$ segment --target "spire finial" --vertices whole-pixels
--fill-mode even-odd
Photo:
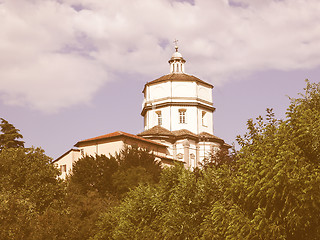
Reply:
[[[178,44],[177,46],[178,41],[176,38],[173,42],[175,45],[175,51],[172,56],[170,60],[168,61],[170,65],[170,73],[184,73],[184,63],[186,62],[183,58],[181,54],[181,53],[178,52]]]
[[[177,46],[178,40],[176,38],[173,42],[175,43],[175,51],[178,52],[178,44]]]

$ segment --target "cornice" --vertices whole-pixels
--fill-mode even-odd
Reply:
[[[165,100],[170,100],[170,102],[173,100],[188,100],[197,101],[201,102],[205,104],[212,105],[213,103],[214,102],[207,101],[198,97],[163,97],[165,98],[161,98],[149,101],[147,101],[143,104],[153,104],[158,102],[167,101]]]
[[[213,112],[215,111],[215,107],[206,105],[202,103],[198,102],[166,102],[158,104],[152,105],[148,105],[147,107],[146,103],[142,110],[141,115],[144,116],[148,110],[157,109],[169,106],[176,106],[189,107],[187,106],[193,107],[197,107],[202,108],[209,111]]]
[[[146,87],[152,85],[165,82],[195,82],[199,84],[210,88],[213,89],[214,87],[213,85],[198,78],[192,75],[187,74],[183,73],[172,73],[163,76],[150,82],[148,82],[146,83],[142,92],[144,93]]]

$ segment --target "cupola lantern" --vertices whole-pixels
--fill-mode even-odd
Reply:
[[[168,61],[170,65],[170,73],[184,73],[185,71],[184,67],[184,63],[186,62],[183,58],[181,54],[181,53],[178,52],[178,48],[177,44],[178,40],[175,40],[175,51],[172,56],[170,60]]]

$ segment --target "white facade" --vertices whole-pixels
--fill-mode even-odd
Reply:
[[[81,141],[75,144],[76,149],[72,149],[54,161],[62,171],[63,178],[72,171],[72,164],[78,160],[81,156],[88,155],[94,156],[103,154],[108,156],[109,154],[113,155],[118,152],[126,145],[136,145],[142,148],[148,149],[162,159],[163,164],[171,164],[176,160],[184,163],[186,167],[192,169],[199,166],[204,159],[209,157],[209,154],[219,149],[227,149],[231,146],[225,144],[223,140],[213,135],[213,113],[216,109],[213,107],[212,92],[214,86],[192,75],[185,74],[185,61],[176,46],[176,50],[169,61],[170,67],[170,73],[150,82],[146,83],[143,91],[144,97],[141,114],[144,118],[144,132],[136,135],[120,132],[116,132]]]
[[[157,125],[159,125],[171,131],[186,129],[196,134],[200,134],[202,132],[213,134],[213,113],[215,109],[213,106],[212,95],[213,86],[193,76],[184,73],[184,68],[185,61],[176,46],[176,52],[174,53],[169,61],[171,74],[164,76],[146,84],[144,90],[143,89],[144,97],[142,115],[144,118],[144,126],[145,130],[150,129]]]
[[[144,129],[146,130],[138,135],[168,145],[168,151],[172,154],[173,158],[184,162],[187,168],[194,168],[199,166],[204,158],[208,158],[210,153],[217,148],[229,148],[222,139],[217,138],[213,134],[213,114],[214,110],[212,92],[214,86],[196,77],[184,73],[185,69],[185,61],[176,46],[176,51],[169,60],[170,68],[170,74],[161,77],[146,84],[143,91],[144,97],[141,114],[144,118]]]
[[[119,131],[116,132],[100,136],[84,140],[78,142],[73,146],[78,147],[70,150],[64,154],[54,161],[56,165],[61,171],[61,178],[65,179],[67,175],[71,173],[73,168],[73,164],[77,161],[82,157],[86,156],[107,155],[105,156],[114,155],[119,152],[126,146],[138,146],[144,149],[148,150],[157,157],[165,160],[164,164],[173,160],[167,149],[167,146],[160,143],[151,141],[135,135]]]
[[[60,177],[64,179],[72,172],[73,163],[77,161],[81,156],[80,151],[79,149],[71,149],[60,157],[55,161],[56,166],[60,169],[61,173],[61,175]]]

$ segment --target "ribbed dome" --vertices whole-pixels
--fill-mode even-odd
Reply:
[[[178,52],[174,52],[172,56],[172,58],[182,58],[182,54]]]
[[[213,85],[210,84],[194,76],[188,74],[182,73],[171,73],[173,74],[168,74],[161,77],[152,81],[147,83],[146,85],[150,85],[161,82],[172,81],[188,81],[201,83],[209,87],[213,88]]]
[[[168,61],[170,65],[170,72],[173,73],[184,73],[184,63],[186,62],[183,58],[181,53],[178,52],[178,46],[175,46],[175,51],[172,56],[170,60]]]

